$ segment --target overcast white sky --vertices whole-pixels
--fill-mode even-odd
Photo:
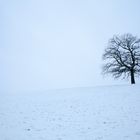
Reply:
[[[72,87],[91,86],[124,83],[128,83],[128,81],[116,81],[107,77],[105,80],[101,74],[102,59],[101,58],[105,47],[109,39],[115,34],[131,33],[140,37],[140,0],[4,0],[0,2],[0,20],[1,18],[0,27],[0,83],[1,85],[0,92],[9,92],[36,91],[51,89]]]

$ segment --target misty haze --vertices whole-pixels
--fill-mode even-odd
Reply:
[[[140,20],[139,9],[140,1],[136,0],[131,1],[111,0],[104,0],[100,1],[92,0],[28,0],[6,0],[0,2],[0,16],[1,20],[0,27],[0,119],[0,140],[93,140],[140,140],[140,112],[139,108],[140,104],[140,50]]]

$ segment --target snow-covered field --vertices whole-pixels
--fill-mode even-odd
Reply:
[[[55,90],[43,92],[31,93],[7,94],[1,94],[0,103],[0,140],[140,140],[140,86],[138,85],[128,86],[97,87],[91,88],[75,88],[71,89]]]

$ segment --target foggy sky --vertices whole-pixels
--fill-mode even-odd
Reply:
[[[102,85],[111,85],[115,84],[130,83],[126,80],[122,81],[116,81],[109,77],[104,78],[101,74],[101,68],[103,63],[102,59],[102,55],[109,39],[115,34],[131,33],[140,37],[140,8],[139,10],[140,0],[65,0],[5,0],[0,2],[0,19],[1,17],[0,27],[0,85],[1,83],[0,92],[12,92],[35,91],[44,91],[48,89],[79,87]]]

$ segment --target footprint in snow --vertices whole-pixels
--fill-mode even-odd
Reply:
[[[32,131],[31,130],[30,128],[28,128],[24,130],[28,131]]]
[[[140,136],[140,132],[136,132],[135,134]]]

